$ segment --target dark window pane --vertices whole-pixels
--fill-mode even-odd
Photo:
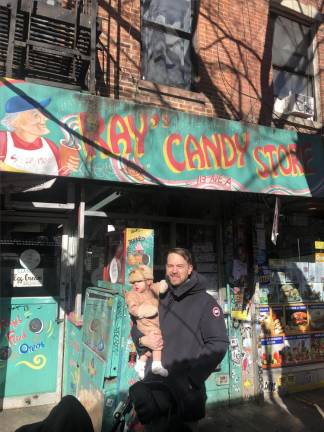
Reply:
[[[173,35],[168,34],[154,29],[147,28],[143,28],[142,33],[143,48],[142,57],[142,72],[143,78],[152,81],[162,84],[171,85],[187,88],[190,88],[191,74],[190,47],[190,42]]]
[[[277,50],[273,58],[273,64],[277,66],[288,68],[297,72],[307,74],[311,74],[312,70],[312,67],[308,60],[306,56],[302,56],[297,53],[285,50]]]
[[[190,89],[192,68],[191,64],[191,35],[192,9],[191,0],[142,0],[142,28],[141,32],[142,40],[142,78],[151,81],[162,84]],[[179,29],[189,35],[170,32],[170,28]],[[151,23],[159,24],[161,27],[158,28]]]
[[[281,70],[273,70],[273,87],[274,95],[282,98],[289,95],[289,93],[298,93],[303,94],[309,96],[313,96],[312,83],[310,79],[307,79],[307,77],[298,75]]]
[[[311,36],[309,28],[296,22],[283,17],[277,16],[275,19],[274,33],[272,54],[273,62],[275,65],[288,68],[293,69],[297,72],[310,73],[309,68],[309,54],[311,42]]]
[[[191,0],[142,0],[142,19],[158,23],[170,27],[180,29],[189,33],[191,32],[191,23],[192,15]]]
[[[274,41],[274,47],[281,49],[289,50],[297,52],[304,55],[310,45],[310,28],[289,19],[282,17],[278,16],[275,20]]]

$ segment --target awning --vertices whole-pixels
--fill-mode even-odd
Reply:
[[[0,171],[104,180],[115,182],[176,187],[319,197],[324,196],[324,153],[320,135],[301,134],[293,131],[250,125],[240,122],[197,116],[175,111],[92,96],[84,93],[12,80],[0,79]]]

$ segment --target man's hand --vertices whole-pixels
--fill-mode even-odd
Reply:
[[[159,351],[163,349],[163,340],[160,332],[156,331],[153,331],[155,332],[151,332],[149,335],[143,336],[141,338],[141,344],[146,347],[154,351]]]

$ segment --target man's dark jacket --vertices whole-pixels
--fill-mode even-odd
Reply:
[[[165,295],[160,299],[159,309],[160,325],[164,342],[164,347],[162,353],[162,365],[168,369],[170,374],[176,373],[187,374],[191,382],[197,386],[201,386],[208,377],[222,360],[228,348],[228,338],[222,310],[215,299],[210,295],[206,291],[204,278],[194,271],[189,279],[181,285],[175,288],[169,284],[169,288]]]
[[[170,383],[178,383],[186,392],[185,382],[197,389],[204,389],[204,382],[224,357],[228,347],[228,338],[222,310],[215,299],[207,293],[203,277],[194,271],[188,280],[178,287],[173,287],[170,283],[167,292],[160,297],[159,310],[160,325],[164,344],[162,352],[162,365],[169,370]],[[132,336],[136,344],[141,335],[134,325],[132,331]]]

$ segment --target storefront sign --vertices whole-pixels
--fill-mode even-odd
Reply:
[[[315,241],[315,249],[324,249],[324,241]]]
[[[35,269],[31,271],[27,269],[23,268],[24,269],[13,269],[12,272],[12,284],[14,288],[25,287],[39,287],[43,286],[43,269]]]
[[[27,269],[31,270],[35,268],[39,265],[41,259],[40,255],[37,250],[31,249],[25,249],[21,254],[19,260],[21,266]]]
[[[192,188],[307,196],[324,196],[324,177],[323,173],[324,151],[321,136],[304,134],[286,130],[251,125],[234,121],[190,115],[179,112],[92,96],[83,93],[2,78],[0,82],[0,170],[84,178],[142,184],[150,184]],[[20,131],[23,127],[36,137],[34,142],[24,142]],[[30,115],[34,115],[32,123]]]
[[[124,257],[126,265],[125,266],[125,284],[129,286],[128,277],[131,270],[135,267],[139,265],[144,265],[152,269],[152,263],[154,244],[154,233],[152,229],[136,228],[127,228],[124,232],[124,251],[125,255]]]
[[[315,262],[323,263],[324,261],[324,253],[315,253]]]

